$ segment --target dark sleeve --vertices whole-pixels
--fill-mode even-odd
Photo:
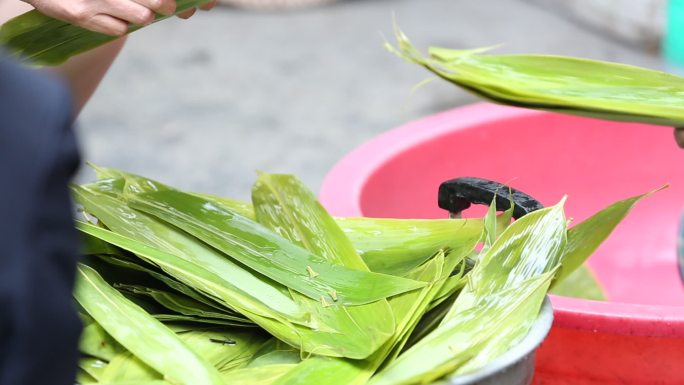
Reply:
[[[74,385],[78,354],[77,343],[81,326],[75,310],[71,295],[77,259],[77,237],[73,225],[68,183],[79,165],[78,151],[71,125],[71,98],[63,85],[44,74],[23,69],[0,58],[0,385]]]

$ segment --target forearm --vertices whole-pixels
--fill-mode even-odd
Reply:
[[[93,94],[123,46],[127,38],[123,37],[108,44],[93,50],[74,57],[62,65],[50,68],[49,70],[58,74],[66,83],[70,87],[74,102],[75,114],[79,113],[83,107]],[[19,0],[6,0],[0,2],[0,24],[1,24],[14,17],[29,11],[34,8],[28,4]]]
[[[71,58],[63,64],[49,69],[64,79],[71,89],[74,101],[75,115],[79,113],[95,91],[103,78],[125,43],[127,37],[123,37],[95,49]]]

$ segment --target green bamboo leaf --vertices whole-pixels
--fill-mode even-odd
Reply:
[[[511,197],[509,208],[500,215],[497,215],[496,197],[494,197],[489,205],[488,210],[483,220],[484,222],[484,242],[482,251],[483,253],[494,244],[496,240],[510,224],[513,216],[514,207],[514,203]]]
[[[268,385],[272,384],[284,375],[297,366],[296,364],[276,364],[272,365],[268,365],[241,369],[225,373],[223,375],[227,383],[234,385]]]
[[[100,381],[102,377],[103,372],[107,366],[108,362],[95,358],[89,357],[84,357],[79,360],[79,367],[94,379],[97,380],[95,382]]]
[[[218,385],[223,383],[216,369],[201,359],[179,340],[174,333],[127,299],[103,280],[96,271],[85,265],[78,265],[78,277],[73,295],[80,305],[116,340],[139,359],[160,373],[172,384],[185,385]]]
[[[607,299],[603,289],[591,270],[584,264],[571,273],[562,280],[554,283],[552,288],[548,293],[561,296],[578,298],[601,301]]]
[[[438,253],[438,257],[433,260],[437,263],[435,280],[432,280],[428,290],[424,293],[424,297],[417,301],[417,306],[409,310],[405,307],[401,311],[401,307],[407,305],[396,302],[393,305],[393,309],[403,315],[404,322],[399,333],[395,335],[396,339],[388,355],[383,362],[382,366],[388,365],[394,361],[407,344],[423,316],[428,312],[436,298],[443,289],[452,273],[456,270],[456,266],[465,264],[465,258],[473,252],[478,240],[474,240],[471,244],[456,250],[451,250],[444,255],[443,261],[440,261],[439,254],[445,253],[442,251]],[[432,267],[426,264],[413,271],[412,274],[424,275],[428,270]]]
[[[93,183],[87,184],[88,188],[104,193],[112,195],[120,195],[124,193],[133,194],[171,189],[169,187],[157,181],[142,176],[116,169],[99,166],[88,162],[88,164],[96,173],[98,181]],[[219,204],[241,215],[251,219],[255,218],[253,207],[250,203],[209,194],[190,192],[194,195]]]
[[[193,235],[252,269],[276,281],[284,283],[290,288],[317,300],[335,290],[340,304],[357,305],[368,303],[422,287],[422,283],[398,277],[376,273],[359,271],[330,264],[323,259],[287,241],[256,222],[220,207],[205,199],[177,191],[170,190],[135,195],[131,196],[130,206],[167,222]]]
[[[431,302],[429,310],[431,310],[447,300],[462,289],[468,281],[469,277],[467,274],[466,269],[467,259],[461,265],[458,271],[454,271],[451,276],[445,279],[444,283]]]
[[[499,234],[497,230],[496,214],[497,210],[496,205],[496,197],[494,197],[488,207],[487,213],[485,215],[483,219],[484,225],[484,231],[483,235],[484,240],[483,245],[483,252],[492,246],[496,240]]]
[[[76,384],[79,385],[89,385],[98,383],[98,381],[85,371],[84,370],[79,368],[76,375]]]
[[[149,275],[155,279],[161,282],[178,293],[186,296],[210,308],[223,313],[239,314],[229,307],[207,296],[203,295],[187,285],[160,271],[150,268],[151,266],[144,266],[121,256],[101,255],[98,257],[105,262],[131,270],[143,272]]]
[[[87,30],[77,26],[51,18],[35,10],[26,13],[10,20],[0,27],[0,45],[4,45],[10,53],[34,64],[41,65],[58,65],[75,55],[85,52],[116,39],[116,36],[111,36]],[[208,2],[210,0],[176,0],[176,14],[199,6]],[[144,27],[130,25],[128,34]],[[155,18],[155,22],[163,20],[169,17],[157,14]]]
[[[372,218],[336,218],[336,221],[350,240],[371,271],[403,276],[409,271],[423,263],[429,258],[433,256],[435,251],[441,249],[457,249],[470,243],[473,239],[481,236],[483,229],[483,219],[394,219]]]
[[[297,364],[301,361],[300,352],[290,348],[288,349],[275,349],[268,352],[257,357],[246,366],[249,367],[256,367],[269,365],[282,364]]]
[[[486,298],[536,276],[557,269],[567,245],[567,231],[565,215],[563,209],[565,198],[555,206],[538,210],[524,216],[511,224],[494,243],[491,247],[480,256],[476,265],[470,273],[468,281],[451,310],[444,319],[443,324],[463,311],[477,304],[482,298]]]
[[[214,328],[203,330],[195,330],[186,332],[178,333],[178,337],[191,349],[207,362],[214,366],[220,372],[224,373],[243,368],[251,361],[258,350],[266,341],[269,337],[263,333],[241,332],[224,328]]]
[[[173,385],[168,382],[161,380],[125,380],[127,381],[102,382],[98,382],[97,384],[93,384],[83,383],[83,385]]]
[[[368,272],[369,270],[348,239],[332,217],[324,209],[309,190],[295,177],[288,175],[277,175],[261,173],[252,190],[252,197],[257,221],[291,242],[321,257],[332,264]],[[338,305],[338,294],[334,291],[326,294],[322,299],[312,299],[294,292],[292,297],[334,330],[330,333],[321,331],[313,337],[321,344],[340,344],[335,340],[346,339],[352,335],[360,342],[354,355],[363,358],[370,355],[392,336],[395,327],[394,316],[388,302],[384,299],[364,305],[349,307]]]
[[[301,246],[332,263],[363,271],[369,271],[368,267],[358,254],[352,244],[335,221],[325,210],[313,194],[297,177],[290,175],[260,173],[252,189],[252,199],[257,221],[284,238]]]
[[[118,355],[109,363],[100,376],[99,381],[103,383],[115,383],[133,381],[156,381],[163,380],[162,375],[146,364],[129,352],[123,352]]]
[[[389,48],[406,60],[419,64],[444,79],[495,102],[572,114],[622,121],[632,121],[671,126],[684,126],[684,78],[662,72],[621,64],[569,57],[542,55],[500,55],[480,54],[485,50],[451,50],[443,48],[430,48],[430,56],[423,56],[401,32],[397,30],[397,48]]]
[[[533,278],[520,286],[524,287],[528,285],[533,286],[522,293],[522,301],[507,313],[505,318],[499,318],[494,324],[488,325],[491,336],[485,343],[478,347],[474,355],[467,351],[468,360],[465,364],[454,371],[451,376],[456,376],[474,372],[484,367],[494,359],[502,355],[512,347],[519,343],[529,332],[532,325],[537,318],[555,271],[552,271]],[[511,290],[521,295],[519,288]],[[535,288],[535,281],[539,281],[539,286]],[[511,299],[503,299],[507,301]]]
[[[84,234],[81,239],[81,247],[80,254],[85,256],[92,255],[117,255],[121,252],[111,245],[99,239]]]
[[[581,223],[569,229],[568,234],[568,242],[567,249],[562,259],[562,265],[559,273],[556,282],[561,282],[586,261],[586,260],[612,232],[638,201],[655,193],[666,187],[666,186],[659,189],[614,203],[595,214]]]
[[[117,355],[125,350],[122,346],[107,333],[98,323],[93,321],[84,327],[79,340],[79,351],[85,354],[105,361],[109,361]]]
[[[248,368],[268,365],[283,364],[296,364],[301,362],[301,352],[293,347],[276,338],[271,338],[262,345],[254,355],[252,361],[247,366]]]
[[[466,310],[439,327],[401,355],[382,371],[372,378],[368,385],[396,385],[429,383],[455,371],[465,373],[461,367],[470,371],[480,367],[499,355],[502,349],[507,349],[525,335],[538,313],[555,270],[518,283],[514,288],[505,290]]]
[[[255,215],[254,210],[252,204],[245,202],[215,195],[191,192],[194,195],[206,200],[214,202],[219,204],[240,215],[251,219],[255,219]]]
[[[103,167],[88,163],[91,168],[96,172],[97,181],[86,185],[99,192],[106,192],[112,195],[120,196],[124,193],[136,194],[146,192],[152,192],[171,189],[172,188],[162,183],[136,174],[130,173],[117,169]]]
[[[238,313],[232,312],[222,312],[201,302],[180,294],[173,293],[168,291],[137,285],[129,285],[115,284],[114,287],[121,291],[144,296],[153,299],[154,301],[170,311],[183,315],[205,318],[211,318],[232,321],[231,325],[253,324],[246,318]]]
[[[246,323],[237,321],[233,321],[220,318],[201,317],[176,314],[151,314],[154,318],[167,325],[167,326],[172,323],[187,323],[205,325],[205,326],[243,328],[252,328],[257,326],[252,323]]]

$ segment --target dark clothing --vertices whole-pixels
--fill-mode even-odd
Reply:
[[[45,74],[23,68],[4,59],[0,53],[0,385],[74,385],[77,360],[77,343],[81,327],[71,295],[77,258],[77,237],[73,225],[68,183],[78,167],[79,157],[76,142],[71,128],[72,118],[71,97],[63,85]]]

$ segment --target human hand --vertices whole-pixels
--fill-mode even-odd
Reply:
[[[24,0],[45,15],[68,22],[93,31],[111,35],[122,35],[127,32],[129,23],[142,26],[150,24],[154,20],[155,12],[166,15],[174,14],[176,7],[175,0]]]
[[[187,19],[192,16],[196,12],[197,8],[193,8],[178,14],[177,16],[183,19]],[[211,9],[217,4],[218,0],[213,0],[200,6],[199,9],[206,11]]]
[[[175,0],[23,0],[45,15],[97,32],[117,36],[125,34],[128,30],[128,23],[143,26],[152,23],[156,13],[168,16],[174,14],[176,9]],[[193,15],[196,9],[191,9],[181,13],[178,17],[187,18]],[[211,1],[199,8],[204,9],[211,9],[217,1]]]

